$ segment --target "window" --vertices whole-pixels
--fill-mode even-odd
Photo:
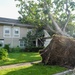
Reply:
[[[2,39],[0,39],[0,47],[4,47],[4,40]]]
[[[14,27],[13,30],[13,36],[18,38],[19,36],[20,38],[20,28],[18,27]]]
[[[20,40],[20,47],[23,48],[25,47],[25,42],[22,40]]]
[[[9,30],[5,30],[5,33],[8,34],[9,34]]]
[[[4,37],[10,37],[11,35],[11,27],[9,26],[4,26]]]
[[[17,28],[15,31],[16,36],[18,33],[19,35],[19,32]]]

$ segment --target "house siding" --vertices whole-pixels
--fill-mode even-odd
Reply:
[[[20,26],[22,27],[18,26],[14,26],[10,25],[11,31],[11,37],[4,37],[3,33],[4,35],[4,26],[9,26],[7,25],[1,25],[0,23],[0,39],[4,39],[4,44],[10,44],[10,47],[14,47],[19,46],[20,43],[19,42],[20,39],[22,39],[22,37],[26,37],[28,31],[32,30],[31,29],[24,27]],[[13,37],[13,28],[15,27],[19,27],[20,29],[20,37]]]
[[[20,42],[22,42],[19,40],[23,38],[21,37],[26,37],[28,31],[29,31],[34,28],[34,26],[27,24],[22,24],[19,20],[15,19],[6,18],[0,17],[0,44],[2,44],[2,48],[5,44],[10,44],[10,48],[11,47],[21,46]]]
[[[24,27],[20,27],[20,39],[22,39],[22,37],[26,37],[28,31],[32,30]]]
[[[5,38],[4,40],[4,44],[9,44],[11,48],[12,47],[16,47],[19,46],[19,39],[15,38]]]
[[[4,26],[0,25],[0,39],[4,39],[3,36],[3,27]]]

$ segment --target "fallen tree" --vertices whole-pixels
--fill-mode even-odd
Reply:
[[[64,36],[56,35],[54,35],[53,38],[50,43],[45,49],[41,50],[40,49],[40,54],[42,58],[42,63],[52,65],[57,65],[64,66],[69,68],[70,67],[74,67],[75,65],[75,39]]]
[[[31,1],[33,0],[29,1],[17,0],[15,1],[19,1],[19,5],[18,3],[17,6],[18,8],[19,6],[20,10],[19,12],[21,16],[19,17],[20,21],[24,24],[25,23],[26,25],[26,23],[34,25],[36,29],[40,27],[42,27],[42,29],[44,29],[51,35],[56,34],[61,35],[61,36],[54,36],[51,42],[44,50],[40,51],[40,53],[42,57],[42,62],[45,64],[61,65],[67,66],[65,65],[71,66],[75,66],[75,59],[74,61],[75,57],[75,52],[74,48],[75,43],[73,39],[65,37],[62,37],[63,34],[65,36],[71,37],[69,36],[72,35],[69,31],[74,32],[74,30],[70,28],[69,29],[67,25],[73,26],[70,24],[73,24],[75,14],[74,16],[72,13],[73,10],[74,12],[75,5],[75,1],[71,0],[36,0],[39,2],[35,2],[35,0]]]

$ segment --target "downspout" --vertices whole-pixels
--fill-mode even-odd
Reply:
[[[36,39],[36,47],[38,47],[38,39]]]
[[[13,31],[14,23],[12,24],[11,33],[11,38],[12,38],[11,42],[12,42],[11,46],[13,49],[13,41],[14,43],[13,38],[14,37],[13,34],[14,34]]]

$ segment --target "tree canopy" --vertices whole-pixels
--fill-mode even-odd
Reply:
[[[20,19],[22,23],[26,23],[35,25],[36,27],[41,26],[48,31],[48,32],[53,34],[53,33],[69,36],[67,33],[70,31],[72,31],[74,30],[69,28],[70,26],[74,26],[71,28],[74,28],[75,26],[74,27],[75,23],[74,25],[75,21],[75,14],[73,13],[75,10],[75,1],[73,0],[36,0],[38,1],[32,0],[27,0],[29,1],[25,0],[15,0],[19,2],[16,6],[20,9],[19,12],[20,15],[22,15],[18,18]]]

